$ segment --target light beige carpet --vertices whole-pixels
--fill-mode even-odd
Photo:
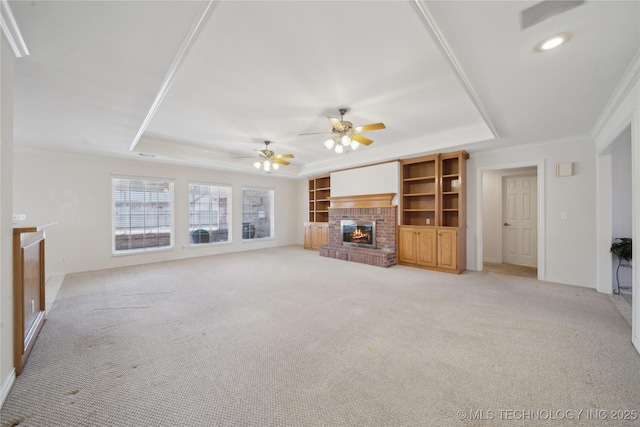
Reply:
[[[2,426],[403,426],[552,425],[561,417],[562,425],[638,425],[638,421],[607,424],[599,411],[640,411],[640,357],[630,343],[631,328],[607,296],[588,289],[490,273],[468,272],[459,276],[400,266],[387,269],[321,257],[317,253],[294,246],[70,275],[64,281],[22,375],[18,377],[0,413]]]

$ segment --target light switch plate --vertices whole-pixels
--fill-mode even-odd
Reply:
[[[17,221],[15,222],[22,221],[26,221],[27,219],[26,214],[13,214],[13,221]]]

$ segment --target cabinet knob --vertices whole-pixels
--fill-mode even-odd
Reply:
[[[506,226],[510,226],[512,225],[506,222],[502,225]]]

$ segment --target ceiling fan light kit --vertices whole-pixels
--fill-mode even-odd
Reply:
[[[326,140],[324,144],[326,148],[330,150],[334,149],[335,152],[339,153],[343,153],[346,147],[350,147],[354,152],[360,144],[356,141],[352,140],[348,135],[343,135],[345,136],[331,138]]]
[[[360,145],[370,145],[374,141],[359,134],[361,133],[374,130],[385,129],[385,125],[381,123],[370,124],[354,128],[352,123],[344,120],[344,115],[347,111],[346,107],[339,109],[340,119],[332,117],[326,117],[332,125],[332,130],[329,132],[323,132],[300,134],[301,135],[330,134],[333,136],[324,141],[324,145],[327,149],[332,150],[339,154],[344,153],[348,147],[353,151],[357,149]]]
[[[272,169],[277,170],[280,165],[289,165],[290,163],[282,159],[285,158],[294,158],[294,154],[281,154],[277,155],[271,150],[269,148],[270,141],[265,141],[265,149],[259,151],[259,156],[258,160],[254,164],[255,169],[262,169],[266,172],[270,172]]]
[[[347,111],[346,107],[339,109],[340,119],[332,117],[327,117],[332,125],[332,130],[328,132],[311,133],[314,134],[329,134],[333,135],[324,142],[326,148],[340,154],[344,153],[349,147],[353,152],[361,145],[370,145],[374,141],[359,134],[361,132],[365,132],[374,130],[385,129],[385,125],[381,123],[370,124],[354,128],[352,122],[344,121],[344,115]],[[290,165],[284,158],[294,158],[294,154],[280,154],[276,155],[269,147],[270,141],[265,141],[265,148],[259,151],[259,157],[253,165],[257,170],[263,170],[268,173],[279,168],[280,165]],[[302,135],[312,135],[310,134],[299,134]]]
[[[276,162],[272,163],[268,160],[266,159],[262,159],[255,162],[254,165],[257,169],[261,169],[261,168],[265,171],[270,171],[272,167],[275,171],[276,170],[280,167],[279,166]]]

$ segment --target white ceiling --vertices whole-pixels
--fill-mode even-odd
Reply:
[[[30,55],[16,61],[14,141],[17,147],[117,156],[258,173],[252,165],[267,139],[276,153],[294,153],[291,165],[276,171],[281,176],[306,176],[347,167],[435,152],[461,149],[474,150],[589,135],[608,100],[640,48],[640,1],[591,1],[522,31],[520,27],[520,12],[538,2],[524,1],[262,1],[160,1],[9,1]],[[338,117],[341,106],[350,109],[344,118],[357,126],[384,121],[386,129],[364,134],[376,142],[341,156],[324,148],[324,135],[298,136],[302,133],[331,131],[327,116]],[[571,42],[551,51],[537,54],[532,48],[544,38],[566,30],[574,33]],[[139,157],[139,153],[152,154],[156,157]]]

